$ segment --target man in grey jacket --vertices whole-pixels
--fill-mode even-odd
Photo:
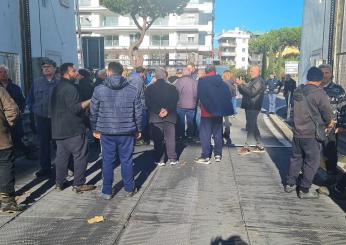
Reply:
[[[320,197],[316,191],[309,191],[311,187],[313,179],[318,169],[320,162],[321,143],[316,138],[316,127],[314,121],[318,121],[321,124],[325,124],[327,128],[332,128],[334,123],[331,116],[333,115],[329,99],[325,92],[321,86],[321,82],[323,78],[323,74],[321,70],[313,66],[308,72],[307,77],[308,82],[296,89],[293,95],[293,119],[294,123],[293,132],[292,153],[287,181],[285,188],[285,192],[289,193],[295,191],[297,187],[297,183],[301,170],[303,170],[303,174],[300,180],[298,196],[303,199],[312,199]]]
[[[185,116],[187,123],[187,136],[189,140],[192,140],[193,133],[194,131],[193,126],[193,121],[195,116],[195,112],[197,101],[197,81],[191,78],[191,72],[187,68],[183,68],[183,77],[176,80],[175,86],[178,92],[179,100],[177,104],[178,124],[178,128],[177,135],[179,140],[185,137]]]

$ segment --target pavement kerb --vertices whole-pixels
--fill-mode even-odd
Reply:
[[[288,141],[292,142],[293,134],[292,129],[285,123],[283,119],[282,119],[278,116],[274,114],[269,114],[269,117],[274,126],[277,128]],[[346,173],[346,166],[344,163],[340,162],[338,162],[338,168],[342,173]],[[321,169],[324,171],[325,171],[324,169],[320,168]]]
[[[293,134],[293,133],[290,127],[278,116],[274,114],[269,114],[269,117],[274,126],[277,128],[288,141],[292,142]]]

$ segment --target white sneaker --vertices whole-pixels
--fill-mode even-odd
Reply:
[[[196,158],[195,161],[196,163],[207,164],[205,165],[211,164],[210,158],[205,158],[199,157],[201,158]]]
[[[214,157],[215,161],[216,162],[221,162],[222,157],[219,155],[217,155]]]
[[[177,160],[169,160],[169,164],[171,165],[175,165],[179,163],[179,161]]]
[[[165,166],[167,164],[164,162],[159,162],[154,164],[157,164],[155,165],[161,166]]]

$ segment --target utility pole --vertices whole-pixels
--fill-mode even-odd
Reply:
[[[75,12],[77,28],[77,37],[78,45],[77,45],[79,48],[77,52],[79,55],[80,59],[79,64],[80,62],[81,67],[84,67],[83,49],[82,44],[81,27],[80,19],[79,4],[79,0],[75,0]]]

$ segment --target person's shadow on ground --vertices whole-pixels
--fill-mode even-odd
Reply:
[[[232,236],[225,240],[220,236],[217,237],[213,239],[212,240],[210,244],[213,245],[248,245],[248,243],[247,243],[240,238],[242,237],[235,235],[237,236]]]

